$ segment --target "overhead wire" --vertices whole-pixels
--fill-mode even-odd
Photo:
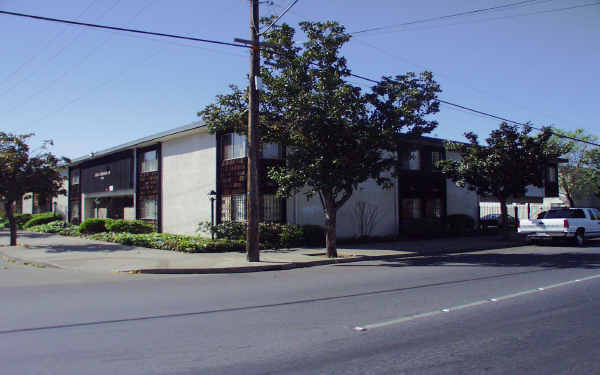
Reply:
[[[89,23],[79,22],[71,20],[54,18],[7,11],[0,11],[0,14],[29,18],[45,21],[62,23],[93,28],[103,29],[126,32],[142,34],[163,37],[186,40],[214,44],[232,46],[236,47],[251,48],[251,47],[243,44],[200,38],[164,33],[147,31],[143,30],[126,28]]]
[[[471,10],[440,16],[432,17],[390,25],[374,27],[356,31],[354,32],[350,32],[350,35],[355,35],[370,32],[411,25],[436,21],[470,15],[488,12],[520,6],[525,5],[530,5],[534,3],[537,3],[541,0],[522,0],[522,1],[491,7]],[[548,2],[554,0],[544,0],[541,2]]]

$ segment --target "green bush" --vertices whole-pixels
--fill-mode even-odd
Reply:
[[[259,233],[261,248],[266,249],[288,248],[301,245],[303,242],[303,229],[295,225],[289,225],[277,223],[259,223]],[[201,223],[197,231],[207,231],[213,233],[217,239],[231,240],[245,240],[247,224],[244,222],[227,222],[213,226],[209,223]]]
[[[205,253],[235,251],[245,251],[245,241],[241,240],[211,240],[193,236],[177,235],[161,233],[135,234],[127,233],[103,232],[105,233],[97,233],[90,236],[91,239],[123,244],[129,246],[134,246],[158,249],[194,253]]]
[[[444,230],[440,219],[434,218],[420,218],[412,220],[404,226],[405,233],[409,236],[416,236],[420,237],[425,236],[434,236],[442,234]]]
[[[27,229],[35,226],[49,223],[54,221],[58,221],[62,220],[62,215],[56,213],[50,212],[41,213],[32,215],[32,217],[23,224],[23,229]]]
[[[446,219],[447,233],[459,235],[471,233],[474,231],[475,224],[475,220],[469,215],[463,214],[455,214],[451,215],[448,215]]]
[[[28,228],[29,230],[34,232],[49,233],[59,233],[64,230],[71,229],[72,225],[66,222],[59,220],[53,221],[49,223],[33,226]]]
[[[325,246],[326,230],[322,227],[318,225],[303,225],[301,228],[303,232],[303,243],[308,246]]]
[[[79,226],[80,233],[86,234],[101,233],[107,231],[107,226],[113,221],[112,219],[98,218],[88,218],[83,221]]]
[[[114,233],[123,233],[121,232],[136,234],[149,233],[154,232],[154,227],[152,224],[139,220],[135,220],[131,221],[130,220],[119,220],[115,220],[111,222],[106,224],[107,230]]]

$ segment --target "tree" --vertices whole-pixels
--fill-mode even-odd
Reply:
[[[528,186],[542,187],[544,183],[544,170],[549,161],[558,157],[566,151],[565,147],[555,143],[550,142],[551,134],[550,128],[545,128],[536,136],[529,136],[532,129],[529,125],[524,126],[512,125],[502,122],[498,129],[492,131],[486,141],[487,145],[479,145],[477,135],[471,132],[464,134],[470,143],[447,142],[446,146],[449,151],[458,152],[461,156],[461,160],[444,160],[439,163],[443,173],[459,186],[475,191],[482,196],[493,196],[501,203],[501,224],[506,230],[507,216],[506,202],[509,198],[525,196]]]
[[[559,185],[570,207],[575,207],[578,200],[600,193],[600,166],[597,162],[599,153],[598,148],[587,143],[575,141],[571,138],[597,143],[599,138],[593,135],[587,134],[584,129],[578,129],[574,131],[565,131],[554,128],[553,133],[563,136],[553,136],[550,141],[568,149],[568,151],[563,157],[567,159],[567,163],[561,164],[558,169]]]
[[[42,152],[36,155],[32,155],[27,141],[34,134],[15,135],[10,133],[0,132],[0,199],[5,202],[5,212],[9,221],[10,231],[10,245],[15,247],[17,241],[16,224],[14,218],[14,207],[17,200],[21,199],[26,193],[37,193],[52,197],[66,192],[62,188],[62,178],[58,170],[59,158],[48,152]],[[53,142],[44,140],[41,149],[43,150]],[[68,162],[67,158],[62,161]]]
[[[390,187],[393,168],[397,163],[396,154],[400,139],[407,136],[417,137],[434,129],[438,123],[427,117],[439,110],[437,95],[440,91],[430,72],[384,77],[366,93],[349,82],[351,72],[339,50],[351,38],[337,22],[300,22],[300,28],[309,40],[299,45],[294,42],[295,30],[285,23],[264,34],[266,44],[279,47],[263,49],[264,65],[260,72],[265,88],[261,91],[260,128],[262,142],[278,142],[289,150],[284,167],[270,169],[268,176],[277,182],[279,195],[287,197],[302,192],[307,198],[318,196],[323,209],[327,229],[326,238],[328,257],[337,257],[336,238],[337,211],[346,203],[359,184],[371,178],[384,187]],[[247,112],[246,93],[233,86],[231,93],[218,96],[216,103],[208,106],[199,113],[212,131],[233,130],[243,133]]]

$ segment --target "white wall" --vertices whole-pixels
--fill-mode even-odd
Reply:
[[[32,214],[33,212],[33,194],[31,193],[26,193],[22,198],[22,213],[25,214]]]
[[[361,201],[366,203],[371,207],[376,209],[377,214],[376,224],[373,232],[369,234],[379,236],[397,234],[398,213],[397,194],[397,186],[395,185],[389,189],[384,189],[376,184],[374,180],[369,180],[359,186],[353,193],[352,197],[338,210],[337,219],[337,233],[338,237],[350,237],[360,235],[358,225],[358,221],[356,211],[357,203]],[[324,216],[322,207],[318,196],[313,197],[308,202],[304,195],[300,193],[288,200],[287,212],[288,216],[288,223],[294,223],[299,225],[312,224],[324,226]]]
[[[446,201],[447,215],[458,214],[465,214],[469,215],[477,222],[479,217],[478,198],[476,192],[457,186],[452,180],[448,179],[446,181]],[[452,160],[460,160],[460,154],[453,152],[447,152],[447,159]]]
[[[56,206],[56,212],[62,215],[64,220],[68,220],[67,216],[68,198],[68,168],[64,168],[60,170],[60,172],[63,179],[62,186],[66,193],[65,195],[59,195],[52,198],[52,203],[51,210]]]
[[[199,223],[205,221],[210,221],[211,216],[209,198],[207,194],[212,190],[216,190],[216,135],[202,132],[165,141],[162,145],[162,220],[163,232],[167,233],[188,234],[195,234]]]

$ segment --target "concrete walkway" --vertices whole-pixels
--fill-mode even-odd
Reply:
[[[338,249],[339,259],[328,259],[323,248],[302,248],[261,251],[261,261],[257,263],[246,262],[245,253],[236,252],[222,253],[200,253],[192,254],[136,247],[72,237],[49,234],[26,232],[18,232],[18,246],[10,247],[8,230],[0,229],[0,256],[21,262],[43,266],[95,272],[181,273],[224,273],[280,270],[328,264],[455,252],[467,252],[503,248],[524,245],[524,241],[518,238],[506,241],[496,236],[479,236],[379,243],[364,245],[340,245]]]

